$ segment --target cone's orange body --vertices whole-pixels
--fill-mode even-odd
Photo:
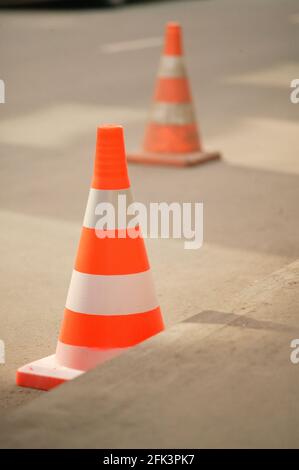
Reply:
[[[129,228],[115,224],[113,228],[114,238],[106,236],[111,228],[105,230],[97,228],[97,209],[102,202],[109,202],[117,210],[118,196],[126,197],[127,206],[132,202],[124,146],[123,131],[120,126],[103,126],[98,129],[94,172],[76,259],[68,294],[56,354],[24,366],[17,371],[17,384],[24,386],[45,389],[50,389],[66,380],[70,379],[156,334],[164,329],[163,320],[154,290],[148,259],[139,227]],[[131,237],[133,229],[138,236]]]
[[[165,108],[164,116],[159,116],[154,113],[152,114],[153,118],[147,127],[144,144],[144,150],[149,152],[174,153],[185,153],[200,150],[200,142],[194,115],[188,116],[189,110],[193,114],[191,94],[189,86],[189,82],[183,67],[181,60],[183,53],[181,30],[180,26],[175,23],[169,23],[166,28],[164,52],[162,58],[154,95],[154,108],[159,109],[159,103],[163,103],[164,107],[170,104],[169,109]],[[173,61],[171,72],[167,68],[167,61]],[[175,105],[181,115],[175,120],[175,110]],[[167,110],[170,115],[172,105],[173,108],[172,115],[167,123]],[[186,111],[182,105],[185,105]]]
[[[189,83],[183,59],[183,51],[181,27],[176,23],[169,23],[166,27],[164,48],[161,59],[148,124],[146,128],[143,148],[140,154],[128,154],[129,161],[136,162],[166,164],[182,166],[195,164],[220,157],[218,153],[208,153],[203,150],[193,107]]]

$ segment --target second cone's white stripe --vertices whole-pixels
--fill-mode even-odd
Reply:
[[[190,103],[172,103],[156,102],[153,107],[151,113],[151,120],[157,124],[180,125],[185,125],[193,123],[195,119],[193,108]]]
[[[159,77],[168,78],[180,78],[185,76],[186,74],[184,64],[182,57],[178,56],[169,56],[163,55],[161,58],[158,75]]]
[[[75,270],[73,272],[66,302],[66,308],[75,312],[96,315],[123,315],[146,312],[155,308],[158,306],[150,270],[144,272],[125,275],[94,275],[82,273]]]

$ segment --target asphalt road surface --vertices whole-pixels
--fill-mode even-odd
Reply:
[[[183,25],[186,59],[201,133],[205,148],[222,151],[221,161],[190,169],[180,169],[131,165],[129,170],[135,198],[141,201],[203,201],[205,209],[205,240],[203,249],[191,253],[184,250],[181,241],[147,241],[159,296],[167,324],[172,325],[205,309],[222,309],[238,292],[298,258],[299,143],[298,138],[299,105],[290,102],[290,81],[299,77],[299,6],[296,0],[210,0],[204,1],[160,1],[135,3],[118,9],[94,8],[51,8],[2,10],[0,18],[1,79],[5,82],[5,104],[0,104],[1,192],[1,283],[0,336],[6,343],[6,364],[1,366],[0,407],[9,409],[39,396],[40,392],[19,389],[13,384],[16,367],[54,352],[63,307],[87,196],[93,160],[96,126],[111,121],[124,125],[127,149],[137,149],[141,143],[159,59],[165,22],[172,20],[179,21]]]

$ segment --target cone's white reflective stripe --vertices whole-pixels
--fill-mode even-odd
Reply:
[[[100,212],[96,213],[96,209],[99,203],[111,203],[113,206],[116,215],[118,212],[118,204],[119,200],[118,196],[126,196],[126,199],[124,200],[124,204],[125,211],[128,206],[133,203],[132,193],[130,189],[122,190],[98,190],[91,187],[89,194],[88,200],[83,223],[83,226],[87,228],[95,228],[96,224],[99,219],[99,213]],[[114,226],[113,228],[125,229],[127,226]],[[116,216],[116,225],[118,220]]]
[[[163,78],[176,78],[185,77],[186,75],[185,67],[183,59],[181,56],[173,56],[163,55],[161,58],[158,73],[158,77]]]
[[[62,342],[58,341],[57,345],[56,354],[56,359],[58,364],[68,368],[77,369],[84,371],[94,367],[120,354],[130,348],[117,348],[101,349],[70,345]]]
[[[170,103],[158,102],[153,105],[150,117],[151,121],[152,121],[158,124],[173,125],[184,125],[191,124],[195,122],[195,116],[192,104],[190,103]]]
[[[123,275],[94,275],[83,273],[73,270],[73,272],[66,302],[66,308],[75,312],[80,313],[98,315],[123,315],[146,312],[156,308],[158,304],[154,289],[152,278],[150,270],[138,273]]]

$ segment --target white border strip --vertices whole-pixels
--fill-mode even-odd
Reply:
[[[125,275],[94,275],[83,273],[73,270],[71,281],[66,302],[66,308],[78,313],[97,315],[125,315],[145,312],[154,309],[158,306],[150,269],[144,272]]]

